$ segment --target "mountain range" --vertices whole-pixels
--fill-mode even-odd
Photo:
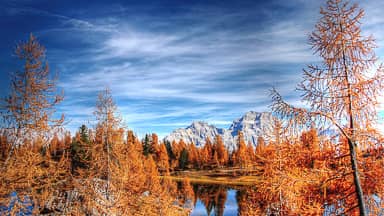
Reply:
[[[230,152],[236,149],[238,136],[238,132],[240,131],[244,134],[244,139],[247,144],[251,143],[255,148],[257,144],[257,140],[259,136],[263,137],[265,140],[269,140],[270,135],[272,134],[273,127],[273,118],[271,112],[262,112],[248,111],[241,117],[233,121],[233,122],[228,129],[218,128],[203,121],[195,121],[189,126],[185,128],[180,128],[173,131],[173,132],[164,138],[171,142],[174,141],[178,141],[182,140],[187,143],[194,143],[198,147],[204,147],[207,137],[213,142],[215,139],[216,135],[220,135],[222,138],[225,145]]]

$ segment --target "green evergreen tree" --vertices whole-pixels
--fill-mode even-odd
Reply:
[[[143,155],[147,156],[152,153],[153,153],[151,149],[151,140],[149,135],[147,134],[146,133],[144,140],[142,141],[143,149]]]
[[[85,127],[87,126],[83,124],[80,128],[79,134],[80,132],[80,137],[81,141],[88,144],[90,142],[89,139],[88,131],[89,131],[87,127]]]
[[[171,162],[171,161],[176,159],[175,154],[173,152],[172,146],[170,142],[169,141],[165,141],[165,144],[167,152],[170,162]]]
[[[79,130],[72,142],[70,146],[71,162],[71,171],[73,174],[77,172],[75,171],[80,168],[84,169],[88,168],[88,165],[91,158],[90,157],[90,143],[88,133],[88,128],[84,125],[82,125],[79,129]]]
[[[181,152],[179,159],[179,168],[181,169],[185,169],[188,165],[189,161],[188,157],[188,153],[187,149],[184,148]]]

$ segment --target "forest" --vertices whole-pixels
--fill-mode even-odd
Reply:
[[[307,107],[296,107],[286,102],[281,94],[275,89],[271,89],[271,111],[274,117],[273,133],[268,139],[258,138],[256,148],[244,141],[243,134],[238,132],[236,149],[229,152],[220,136],[206,142],[201,148],[192,143],[161,140],[156,133],[147,134],[141,139],[124,124],[109,88],[102,89],[95,97],[94,117],[97,125],[80,125],[76,133],[72,135],[65,127],[65,114],[57,113],[56,106],[66,99],[57,87],[58,76],[51,73],[45,55],[46,49],[32,33],[26,41],[18,43],[13,53],[24,66],[10,75],[9,95],[1,100],[0,157],[0,215],[189,215],[192,210],[184,205],[190,201],[196,204],[197,197],[211,207],[204,191],[209,191],[218,206],[215,214],[222,215],[225,186],[219,182],[230,182],[238,191],[237,196],[239,207],[238,215],[384,215],[384,136],[376,129],[378,117],[377,109],[384,85],[384,69],[382,65],[378,65],[374,50],[376,46],[374,38],[362,35],[360,21],[365,11],[357,5],[341,0],[328,0],[320,12],[321,17],[309,37],[309,43],[321,62],[303,68],[302,81],[297,86]],[[195,182],[212,183],[211,187],[196,186]]]

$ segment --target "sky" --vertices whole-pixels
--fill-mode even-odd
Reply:
[[[142,1],[119,0],[100,1],[68,0],[64,1],[52,0],[0,0],[0,25],[2,29],[0,37],[0,96],[9,94],[9,73],[22,68],[22,63],[14,56],[13,51],[18,42],[27,40],[32,32],[47,49],[46,53],[51,72],[59,74],[58,87],[65,92],[65,99],[57,108],[58,113],[65,113],[67,122],[65,127],[73,132],[83,124],[93,127],[96,123],[93,114],[98,93],[107,87],[111,89],[113,97],[126,126],[140,135],[155,132],[161,137],[168,134],[177,128],[186,127],[193,121],[202,120],[221,128],[228,128],[233,120],[241,116],[248,111],[269,111],[270,101],[269,90],[275,86],[289,103],[300,105],[300,94],[294,90],[301,79],[302,70],[307,65],[319,61],[308,43],[308,36],[314,29],[314,25],[320,19],[319,9],[326,2],[317,0],[225,1],[196,0]],[[373,35],[379,48],[375,50],[380,62],[384,60],[384,0],[369,0],[365,1],[351,1],[359,4],[367,12],[362,21],[363,35]]]

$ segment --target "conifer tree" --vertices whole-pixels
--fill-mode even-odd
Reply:
[[[152,153],[152,148],[151,150],[152,145],[151,142],[152,142],[149,135],[147,134],[146,133],[144,140],[142,141],[143,149],[143,153],[146,157],[147,156]]]
[[[49,152],[52,156],[56,156],[57,152],[59,148],[59,143],[60,145],[58,135],[59,134],[55,133],[54,134],[50,142],[49,148]]]
[[[184,169],[187,168],[187,167],[189,163],[189,154],[187,149],[185,148],[184,147],[180,154],[179,161],[179,167],[180,169]]]
[[[265,141],[263,137],[261,136],[260,135],[257,139],[257,145],[255,149],[255,154],[257,155],[261,153],[262,149],[266,148],[265,147]]]
[[[204,149],[205,147],[208,153],[208,161],[212,158],[213,154],[213,145],[210,139],[207,137],[206,140],[206,144],[205,142]]]
[[[197,167],[199,162],[199,159],[198,150],[195,145],[194,143],[190,143],[188,146],[189,160],[190,164],[194,167]]]
[[[382,66],[377,69],[375,74],[371,74],[371,70],[376,61],[374,50],[375,44],[372,37],[366,37],[361,34],[361,19],[365,13],[357,4],[351,5],[347,1],[339,0],[328,0],[325,8],[320,11],[322,16],[316,25],[315,30],[310,36],[309,41],[313,49],[322,59],[321,64],[308,66],[304,71],[304,79],[299,85],[303,98],[309,105],[310,109],[297,108],[287,104],[276,90],[272,90],[273,103],[272,107],[274,111],[284,117],[294,118],[296,122],[307,122],[314,119],[320,120],[322,123],[327,122],[337,128],[348,143],[350,160],[350,166],[352,170],[355,193],[360,215],[365,215],[366,211],[361,183],[357,150],[363,143],[377,136],[374,129],[375,121],[377,117],[376,107],[379,103],[378,98],[384,87]]]
[[[65,185],[69,180],[69,164],[67,158],[63,156],[59,158],[51,158],[49,145],[52,144],[53,148],[57,149],[59,142],[56,132],[60,130],[64,119],[63,115],[58,119],[54,118],[55,111],[55,106],[63,100],[63,95],[56,92],[56,79],[51,76],[45,54],[46,52],[44,46],[39,43],[35,37],[31,34],[28,41],[18,43],[15,50],[15,54],[23,63],[23,68],[11,74],[10,96],[5,99],[2,109],[1,117],[4,121],[1,132],[2,140],[1,146],[0,171],[0,203],[10,203],[12,199],[23,198],[32,210],[30,214],[40,214],[47,204],[58,198],[58,194],[64,190]],[[8,214],[12,215],[17,213],[22,214],[25,206],[16,204],[9,210]],[[11,193],[16,196],[11,198]]]
[[[253,146],[251,142],[248,142],[247,149],[247,151],[246,149],[248,155],[248,159],[250,163],[253,163],[255,159],[255,152]]]
[[[216,149],[215,147],[217,154],[218,162],[221,166],[225,165],[228,161],[228,154],[227,150],[224,145],[223,141],[220,135],[217,135],[215,139],[215,143]]]
[[[159,152],[158,156],[157,165],[160,172],[161,173],[169,174],[169,158],[168,156],[166,147],[164,143],[163,143],[161,144],[160,145]]]
[[[90,142],[88,134],[88,128],[84,125],[83,125],[78,129],[80,130],[76,133],[76,137],[73,141],[70,147],[71,160],[71,165],[72,173],[75,173],[78,168],[80,168],[84,169],[88,168],[89,162],[90,162],[91,152]]]
[[[41,144],[45,146],[49,144],[53,130],[60,129],[64,121],[64,114],[58,119],[53,117],[56,111],[55,106],[63,100],[63,94],[57,94],[56,84],[57,78],[52,78],[46,58],[46,50],[44,46],[40,44],[34,35],[30,34],[29,40],[25,42],[20,42],[16,47],[15,54],[23,63],[23,69],[12,73],[10,77],[11,81],[10,91],[10,95],[6,98],[1,116],[5,122],[4,128],[7,128],[8,137],[15,145],[19,145],[27,139],[31,141],[37,137],[43,141]]]
[[[211,160],[211,165],[215,166],[213,167],[219,166],[219,162],[217,150],[216,152],[215,150],[213,156]]]
[[[200,155],[200,162],[201,167],[207,166],[210,161],[212,160],[214,151],[213,148],[213,146],[209,138],[206,138],[206,142],[204,146],[201,150]]]
[[[244,137],[243,139],[243,134],[240,130],[238,133],[238,138],[237,149],[235,153],[235,159],[234,164],[243,168],[247,165],[249,161],[248,160],[247,148],[245,144]]]
[[[94,113],[98,121],[97,125],[97,129],[98,129],[101,136],[101,143],[96,143],[96,144],[102,145],[103,153],[102,157],[104,158],[104,162],[98,161],[103,171],[103,175],[101,177],[106,179],[106,196],[109,201],[109,195],[110,175],[111,157],[112,157],[111,153],[114,144],[113,139],[113,134],[115,134],[120,127],[122,121],[121,117],[117,115],[117,108],[113,100],[110,89],[106,88],[106,89],[98,94],[98,98],[96,102],[96,109]]]
[[[158,137],[156,133],[152,133],[151,138],[152,142],[151,143],[151,147],[152,153],[154,157],[155,161],[156,159],[156,158],[159,152],[159,142]]]
[[[126,142],[127,140],[127,145],[130,146],[134,146],[136,141],[136,138],[133,131],[132,130],[128,130],[127,135]]]
[[[177,159],[176,158],[174,153],[173,152],[172,144],[167,140],[163,141],[165,142],[165,145],[166,147],[169,160],[170,168],[172,168],[173,170],[172,164],[173,160]]]
[[[68,147],[71,145],[72,141],[71,133],[68,131],[67,130],[64,134],[64,144],[67,148]]]

